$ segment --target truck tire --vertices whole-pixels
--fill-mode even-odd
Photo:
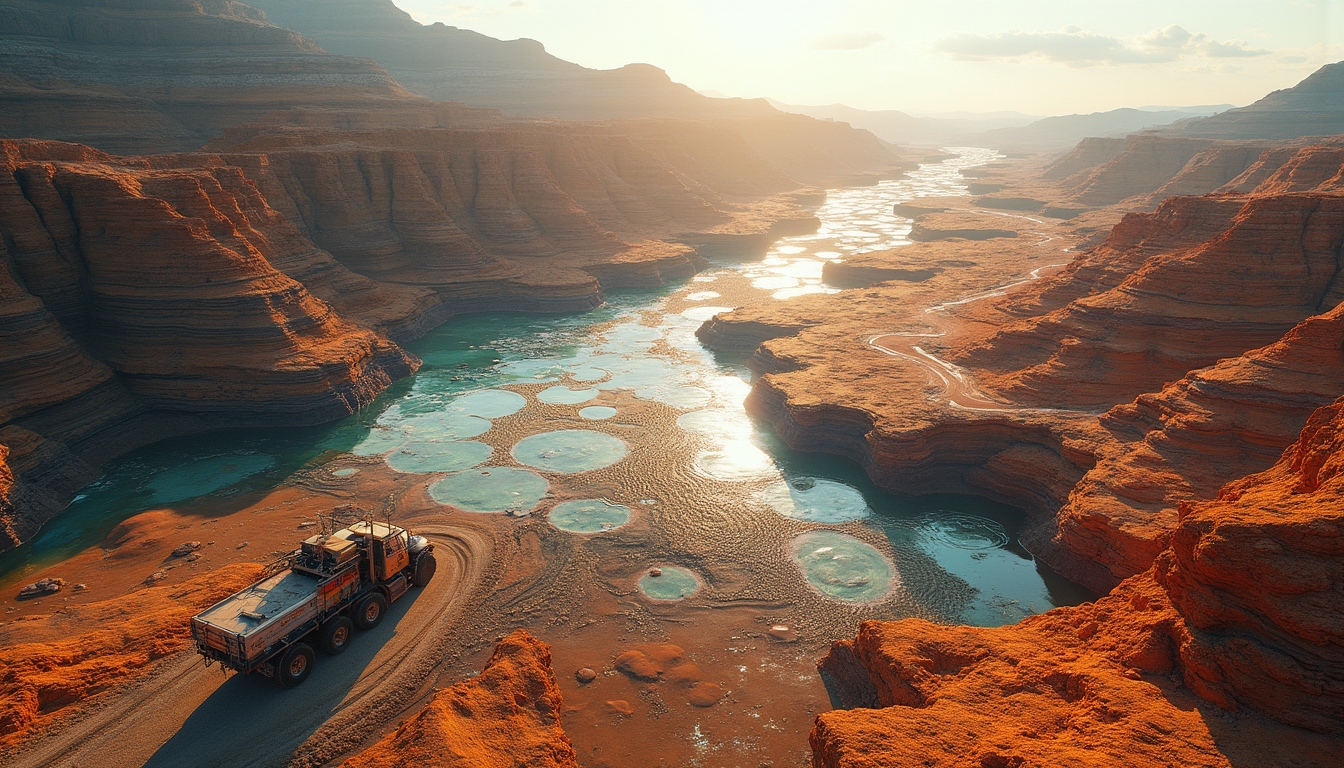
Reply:
[[[293,645],[281,654],[275,670],[274,679],[281,688],[293,688],[304,682],[311,672],[315,662],[315,655],[313,650],[308,644],[300,642]]]
[[[325,654],[334,656],[343,652],[348,648],[353,632],[353,623],[348,617],[338,616],[331,619],[322,626],[319,639],[319,646]]]
[[[437,567],[436,561],[432,553],[426,552],[417,558],[414,572],[412,582],[416,587],[424,587],[429,583],[435,574]]]
[[[362,630],[370,630],[378,626],[384,618],[388,604],[386,598],[379,592],[373,592],[363,598],[356,604],[354,614],[354,623]]]

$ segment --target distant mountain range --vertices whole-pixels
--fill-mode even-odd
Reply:
[[[511,115],[556,117],[573,120],[656,117],[704,118],[755,117],[778,114],[762,99],[710,98],[671,80],[663,70],[648,64],[632,64],[613,70],[595,70],[552,56],[539,41],[525,39],[506,41],[439,23],[423,26],[389,0],[248,0],[248,4],[264,11],[269,23],[299,32],[328,52],[377,61],[408,91],[437,100],[464,102],[473,106],[497,108]]]
[[[1324,66],[1292,88],[1275,91],[1246,107],[1231,109],[1206,118],[1179,123],[1161,132],[1185,136],[1221,139],[1283,139],[1307,136],[1328,136],[1344,133],[1344,61]]]
[[[778,109],[822,119],[846,122],[857,128],[867,129],[884,140],[895,144],[940,146],[961,145],[987,146],[1010,151],[1045,151],[1069,148],[1085,137],[1117,137],[1145,129],[1170,125],[1179,121],[1208,116],[1232,108],[1230,104],[1184,107],[1165,107],[1125,108],[1083,115],[1070,115],[1041,118],[1013,112],[985,113],[944,113],[940,115],[916,116],[897,110],[867,111],[842,105],[814,106],[791,105],[771,100],[770,104]]]

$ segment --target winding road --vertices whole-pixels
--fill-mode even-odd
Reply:
[[[866,340],[868,346],[884,354],[910,361],[926,370],[933,380],[941,384],[943,392],[937,399],[945,399],[949,406],[960,409],[991,412],[1058,412],[1062,409],[1017,406],[995,399],[981,391],[965,369],[937,357],[921,347],[922,340],[947,336],[947,318],[942,314],[948,309],[988,298],[1006,295],[1009,290],[1040,279],[1045,271],[1065,266],[1066,262],[1038,267],[1030,272],[1027,277],[959,299],[942,303],[925,308],[924,313],[935,330],[926,333],[892,332],[873,335]],[[1020,219],[1040,224],[1045,222],[1028,216],[976,209],[949,209]],[[1052,237],[1042,232],[1032,232],[1043,239],[1036,246],[1043,246],[1052,241]]]
[[[418,702],[443,656],[443,639],[461,619],[491,560],[493,547],[489,533],[440,523],[422,523],[414,528],[434,540],[439,567],[434,581],[392,605],[384,622],[374,630],[357,634],[349,650],[339,657],[320,657],[311,677],[300,687],[283,691],[264,679],[249,675],[227,675],[217,666],[207,668],[196,653],[182,653],[150,677],[6,764],[16,768],[133,768],[144,765],[164,768],[320,765],[353,749],[393,718]]]

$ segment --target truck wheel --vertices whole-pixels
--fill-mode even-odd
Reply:
[[[300,642],[293,645],[280,656],[274,677],[275,683],[284,688],[292,688],[301,684],[309,675],[315,662],[315,655],[313,649],[305,643]]]
[[[337,616],[323,625],[320,636],[319,645],[322,651],[328,655],[337,655],[348,649],[353,630],[353,622],[345,616]]]
[[[356,626],[363,630],[370,630],[378,626],[384,618],[388,604],[386,598],[379,592],[373,592],[359,601],[355,608],[354,619]]]
[[[436,561],[432,553],[426,552],[417,559],[412,582],[416,587],[424,587],[430,582],[436,571],[437,566]]]

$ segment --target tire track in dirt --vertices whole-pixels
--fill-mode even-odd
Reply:
[[[260,676],[225,675],[191,651],[176,655],[149,678],[111,697],[110,701],[4,763],[15,768],[129,768],[133,766],[318,766],[350,751],[420,700],[444,657],[449,636],[480,598],[496,545],[487,529],[427,521],[414,528],[434,541],[440,570],[428,586],[393,605],[385,622],[376,629],[357,635],[350,649],[339,657],[320,657],[311,677],[300,687],[282,691]]]

